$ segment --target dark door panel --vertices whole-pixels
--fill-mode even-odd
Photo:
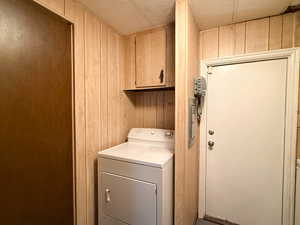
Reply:
[[[0,203],[0,223],[7,225],[73,225],[73,153],[72,104],[72,86],[71,25],[67,22],[29,0],[0,0]]]

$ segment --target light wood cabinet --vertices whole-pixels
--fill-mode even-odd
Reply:
[[[159,30],[151,31],[150,32],[138,34],[136,37],[136,87],[144,87],[161,86],[165,85],[166,55],[166,32],[164,28]]]
[[[174,23],[166,26],[146,31],[131,35],[127,38],[127,56],[126,58],[127,62],[126,66],[125,87],[126,90],[144,89],[165,88],[175,87],[175,55],[174,51],[175,39],[174,32],[175,28]]]

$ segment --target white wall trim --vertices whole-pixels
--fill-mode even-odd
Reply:
[[[285,120],[286,124],[285,129],[285,137],[284,175],[283,212],[282,225],[294,225],[295,199],[295,183],[296,161],[297,121],[298,99],[299,62],[300,48],[293,48],[289,49],[285,49],[255,53],[241,55],[201,61],[201,75],[207,79],[208,68],[210,67],[233,64],[280,59],[288,59],[286,109],[286,115]],[[207,127],[206,120],[207,105],[205,100],[203,107],[203,111],[202,120],[200,126],[200,157],[199,176],[200,174],[199,183],[199,218],[203,218],[205,215],[205,203],[206,161],[206,125]]]

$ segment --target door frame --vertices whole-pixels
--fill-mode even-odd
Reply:
[[[86,153],[84,148],[80,147],[78,143],[78,139],[80,139],[77,134],[80,127],[79,123],[83,123],[82,118],[78,119],[77,117],[78,112],[77,108],[80,101],[78,96],[79,96],[76,92],[78,82],[76,78],[77,77],[76,73],[75,64],[76,59],[75,48],[76,43],[75,38],[76,23],[75,19],[69,16],[63,14],[50,6],[42,0],[30,0],[46,12],[51,14],[70,26],[71,28],[71,65],[72,99],[71,98],[72,104],[72,159],[73,169],[72,173],[73,179],[73,217],[74,225],[83,225],[81,221],[86,220],[86,211],[82,212],[81,205],[85,205],[84,198],[86,198],[86,194],[79,191],[82,189],[86,189],[82,186],[85,185],[80,181],[86,177],[80,173],[80,167],[82,167],[82,161],[79,156]],[[85,197],[81,197],[84,195]]]
[[[255,62],[279,59],[288,59],[287,78],[286,101],[285,129],[284,142],[285,143],[284,148],[285,152],[284,159],[284,176],[283,199],[283,208],[282,225],[294,225],[295,193],[296,154],[297,128],[298,95],[300,48],[292,48],[290,49],[286,49],[247,54],[206,60],[201,61],[200,66],[201,75],[207,80],[207,76],[210,72],[211,67],[243,63]],[[205,215],[206,209],[205,203],[206,199],[205,193],[206,181],[206,153],[207,145],[206,141],[207,135],[206,133],[207,123],[206,119],[207,115],[207,107],[206,100],[204,100],[203,107],[203,111],[200,126],[200,146],[199,163],[200,161],[199,170],[199,206],[198,217],[202,219]]]

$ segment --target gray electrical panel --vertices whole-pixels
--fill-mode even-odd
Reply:
[[[189,141],[188,139],[189,148],[192,147],[195,141],[196,135],[197,126],[198,122],[197,115],[197,100],[195,97],[191,97],[190,99],[189,97],[189,124],[188,122],[189,126],[188,128],[189,132]]]
[[[205,78],[200,76],[194,79],[193,84],[194,96],[190,98],[189,99],[189,125],[188,129],[189,135],[189,141],[188,139],[189,148],[192,147],[195,142],[197,129],[199,123],[200,123],[202,111],[202,105],[206,92],[207,87],[206,86],[206,82]]]

